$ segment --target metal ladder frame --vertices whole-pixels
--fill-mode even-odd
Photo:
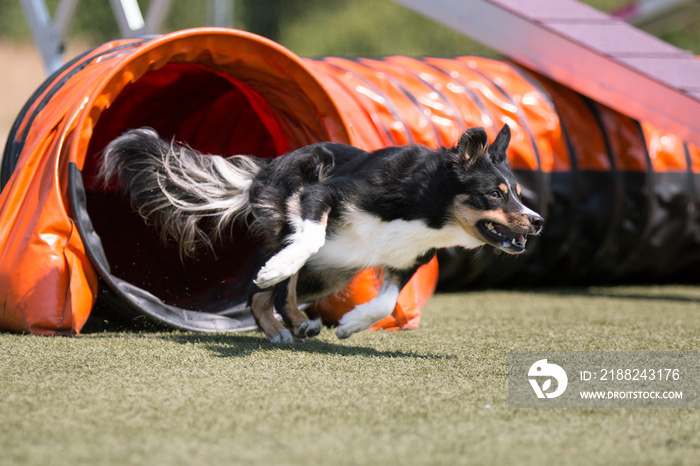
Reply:
[[[52,19],[44,0],[20,0],[27,21],[34,41],[41,55],[47,75],[51,74],[63,65],[63,54],[65,47],[65,36],[74,17],[80,0],[60,0]],[[171,7],[172,0],[152,0],[144,17],[138,4],[137,0],[110,0],[110,4],[122,38],[126,38],[158,33]],[[212,26],[226,27],[231,25],[233,20],[234,0],[208,0],[207,5],[207,22]]]

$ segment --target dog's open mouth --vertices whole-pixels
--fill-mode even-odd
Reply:
[[[527,234],[522,232],[515,231],[510,229],[504,225],[487,220],[483,220],[477,224],[477,228],[487,243],[510,254],[520,254],[525,251],[527,239]]]

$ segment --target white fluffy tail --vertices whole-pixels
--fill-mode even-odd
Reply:
[[[157,229],[164,241],[173,240],[179,245],[181,257],[193,256],[200,243],[210,247],[228,233],[237,219],[250,214],[249,189],[260,168],[258,159],[246,156],[235,156],[227,159],[214,155],[204,155],[186,146],[165,142],[149,127],[129,131],[113,141],[105,149],[99,175],[106,183],[116,178],[120,187],[128,196],[132,205],[146,221]]]

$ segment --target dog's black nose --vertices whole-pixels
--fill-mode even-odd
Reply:
[[[537,215],[533,216],[532,215],[529,219],[531,224],[532,225],[536,232],[535,234],[539,234],[542,230],[544,224],[544,220],[541,216]]]

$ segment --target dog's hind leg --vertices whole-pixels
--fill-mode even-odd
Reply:
[[[373,300],[357,306],[342,317],[336,330],[336,335],[341,339],[348,338],[353,334],[367,329],[383,318],[391,314],[395,307],[400,292],[419,268],[430,261],[434,255],[435,251],[431,250],[417,259],[413,267],[405,270],[394,270],[386,267],[384,273],[384,279],[377,296]]]
[[[312,338],[318,335],[322,328],[321,318],[311,319],[298,308],[296,292],[298,273],[296,273],[290,277],[290,279],[282,282],[275,287],[274,307],[283,318],[286,324],[292,328],[293,335],[298,338]]]
[[[268,288],[290,277],[299,271],[310,257],[314,255],[325,244],[326,230],[330,207],[323,197],[312,195],[308,192],[302,192],[291,198],[289,204],[288,222],[292,228],[292,232],[285,240],[287,245],[268,260],[260,270],[254,282],[260,288]]]
[[[251,299],[251,310],[258,324],[264,332],[270,342],[277,343],[293,343],[293,338],[292,333],[280,322],[275,318],[273,306],[274,290],[265,290],[254,294]]]
[[[376,297],[368,302],[357,306],[351,311],[345,314],[340,320],[336,332],[337,338],[344,339],[349,337],[353,334],[367,329],[373,325],[374,323],[391,314],[395,306],[402,287],[400,277],[385,270],[384,275],[384,280]]]

